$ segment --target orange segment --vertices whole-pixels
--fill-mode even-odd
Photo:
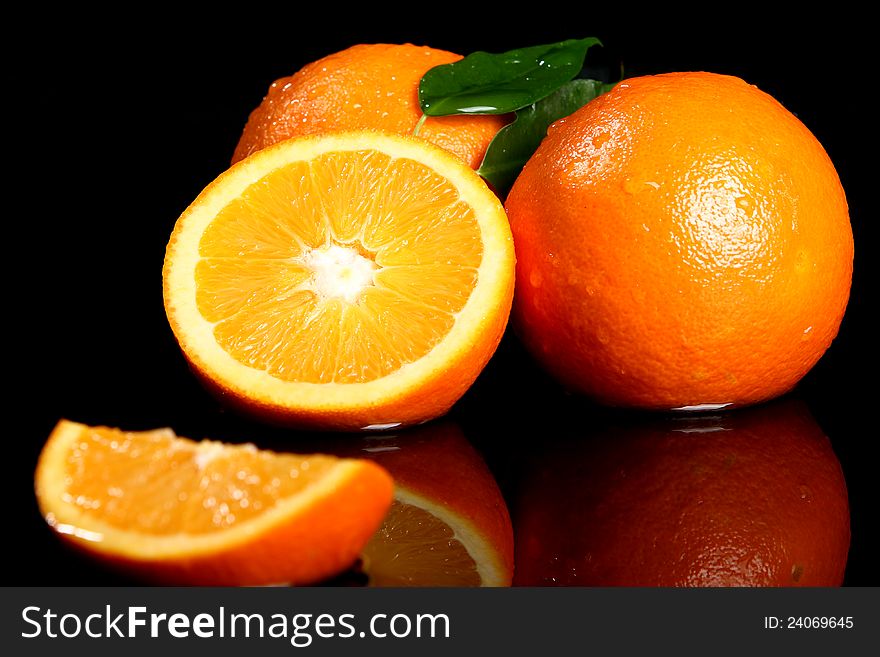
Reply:
[[[453,315],[461,310],[467,299],[467,292],[477,284],[477,268],[467,266],[455,267],[447,265],[425,264],[417,266],[393,266],[385,267],[374,275],[378,284],[402,298]]]
[[[203,258],[197,265],[196,278],[199,283],[197,294],[197,302],[200,313],[210,321],[220,322],[248,308],[285,298],[303,296],[298,288],[307,280],[310,274],[305,267],[279,259],[253,260],[243,260],[227,258]]]
[[[305,247],[316,247],[324,243],[326,226],[322,206],[309,202],[314,192],[308,162],[295,162],[256,181],[220,211],[207,228],[199,241],[200,256],[253,259],[262,258],[289,258],[299,255]]]
[[[252,445],[233,446],[211,441],[196,442],[175,436],[170,429],[134,433],[61,421],[53,432],[41,456],[35,478],[38,501],[47,521],[56,531],[103,559],[127,566],[160,581],[184,584],[231,584],[310,583],[344,570],[354,559],[380,523],[391,502],[391,479],[383,469],[369,462],[318,455],[279,454],[258,450]]]
[[[514,262],[512,240],[502,205],[478,176],[458,159],[424,141],[363,131],[289,140],[264,150],[233,167],[209,186],[179,219],[167,249],[164,273],[166,310],[174,333],[195,370],[230,402],[270,420],[330,428],[357,429],[376,424],[408,424],[430,419],[445,412],[474,380],[496,348],[505,327],[512,297]]]

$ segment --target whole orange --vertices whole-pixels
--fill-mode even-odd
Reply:
[[[533,456],[514,511],[516,585],[633,586],[838,586],[842,583],[850,539],[850,518],[846,486],[840,464],[828,439],[800,401],[785,400],[764,406],[712,416],[616,421],[595,431],[583,430],[540,448]]]
[[[554,125],[513,186],[506,203],[517,252],[515,325],[530,351],[564,384],[608,404],[659,409],[749,404],[774,397],[790,390],[821,357],[837,333],[847,303],[852,275],[853,243],[846,199],[832,162],[813,134],[775,99],[735,77],[693,72],[631,78]]]
[[[426,46],[382,44],[361,44],[325,57],[307,65],[293,75],[273,82],[262,102],[251,114],[235,151],[233,163],[276,142],[292,137],[338,131],[373,129],[407,135],[412,134],[421,116],[417,93],[420,79],[430,68],[462,59],[460,55]],[[429,117],[420,128],[418,136],[448,150],[475,168],[479,167],[488,144],[507,119],[501,115]]]

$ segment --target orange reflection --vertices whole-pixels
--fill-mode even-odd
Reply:
[[[511,583],[513,568],[513,534],[508,510],[497,484],[481,456],[465,438],[457,424],[445,420],[391,435],[376,435],[358,439],[358,443],[331,450],[341,455],[372,459],[388,470],[395,480],[395,501],[382,526],[363,552],[362,567],[372,586],[507,586]]]
[[[842,582],[850,538],[849,509],[842,470],[829,441],[801,401],[785,400],[753,409],[716,415],[613,421],[590,435],[572,436],[552,443],[533,461],[520,489],[515,515],[517,561],[515,583],[520,585],[633,586],[838,586]]]

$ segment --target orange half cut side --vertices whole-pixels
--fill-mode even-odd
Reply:
[[[449,153],[423,141],[373,131],[291,139],[266,149],[237,164],[206,188],[178,220],[166,252],[164,271],[165,308],[174,333],[193,370],[229,403],[267,420],[291,425],[351,430],[419,423],[443,414],[469,387],[495,350],[506,325],[512,299],[514,263],[512,239],[503,207],[479,176]]]

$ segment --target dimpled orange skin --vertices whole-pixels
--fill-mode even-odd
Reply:
[[[549,133],[516,182],[506,202],[517,252],[514,324],[533,355],[565,385],[611,405],[663,409],[709,404],[744,405],[775,397],[791,389],[818,360],[836,335],[847,304],[852,274],[853,244],[845,195],[829,156],[808,129],[774,99],[738,78],[707,73],[674,73],[629,79],[550,128]]]
[[[850,517],[845,479],[830,442],[801,402],[785,400],[731,414],[658,420],[611,427],[549,447],[535,458],[514,515],[516,560],[515,585],[707,587],[712,586],[839,586],[843,580],[850,540]]]
[[[274,81],[263,101],[251,114],[233,156],[234,163],[259,150],[284,139],[304,135],[364,129],[376,129],[403,135],[411,135],[422,114],[418,100],[418,86],[421,78],[430,68],[460,60],[461,56],[447,51],[408,44],[360,44],[306,65],[294,75]],[[479,167],[488,144],[509,119],[503,115],[430,117],[420,128],[419,136],[451,152],[475,169]]]

